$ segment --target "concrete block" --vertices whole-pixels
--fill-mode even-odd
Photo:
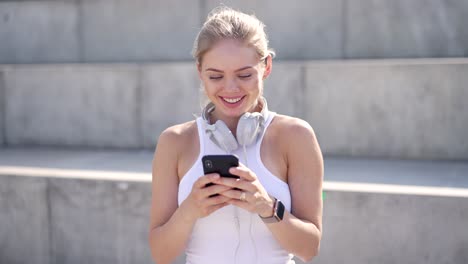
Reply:
[[[222,1],[226,5],[250,14],[253,13],[266,24],[266,30],[270,40],[270,46],[276,50],[278,59],[294,60],[315,59],[323,59],[340,58],[343,56],[342,51],[342,37],[343,16],[342,18],[343,0],[322,1],[318,0],[304,0],[294,1],[294,4],[283,1],[275,1],[261,0],[257,1],[239,0],[232,1]],[[207,0],[205,10],[203,14],[204,16],[215,7],[219,5],[221,1],[213,0]]]
[[[304,117],[315,128],[324,153],[330,155],[341,155],[409,159],[459,159],[466,160],[468,156],[468,140],[466,136],[468,129],[468,114],[468,106],[464,101],[468,96],[468,90],[465,85],[468,81],[468,65],[464,60],[457,62],[450,60],[445,63],[441,61],[434,62],[422,60],[410,63],[405,61],[331,63],[308,63],[305,96],[307,103]]]
[[[151,195],[151,187],[149,183],[138,183],[61,179],[50,179],[50,187],[51,226],[55,227],[52,235],[51,246],[53,253],[53,263],[65,263],[69,264],[78,263],[152,263],[148,244],[149,210]]]
[[[99,0],[97,1],[81,1],[82,11],[81,27],[83,31],[82,40],[83,45],[84,59],[89,62],[98,61],[112,62],[117,61],[187,60],[191,58],[190,52],[198,29],[200,25],[200,19],[198,1],[179,1],[149,0],[133,1],[111,0]]]
[[[466,226],[468,219],[468,198],[383,194],[351,192],[328,192],[324,202],[323,231],[323,236],[320,254],[311,263],[385,263],[428,263],[432,264],[445,263],[468,263],[468,230]]]
[[[79,61],[78,33],[78,9],[76,5],[76,1],[1,1],[0,6],[0,63],[31,63],[52,62]]]
[[[161,132],[168,127],[177,124],[189,121],[194,119],[194,114],[201,114],[201,102],[205,96],[201,89],[195,63],[175,63],[173,64],[161,64],[144,67],[142,77],[143,95],[141,99],[142,105],[142,125],[144,146],[149,147],[154,147]]]
[[[297,117],[302,116],[303,104],[303,91],[305,86],[304,81],[304,68],[300,63],[288,62],[274,62],[272,72],[269,77],[265,80],[264,89],[264,94],[268,101],[269,109],[278,113]]]
[[[5,95],[5,89],[3,73],[1,66],[0,69],[0,148],[3,147],[4,143],[5,119],[5,102],[6,104]]]
[[[0,263],[30,263],[47,264],[51,263],[49,254],[50,250],[50,224],[49,220],[47,179],[43,178],[35,178],[0,175]]]
[[[446,57],[462,57],[468,55],[468,35],[466,28],[468,13],[468,1],[427,1],[423,0],[407,1],[403,0],[391,1],[377,1],[359,0],[350,2],[347,6],[346,22],[345,57],[350,58],[363,58]]]
[[[139,147],[139,136],[140,132],[137,107],[138,83],[138,68],[130,65],[113,66],[109,67],[103,66],[53,65],[49,66],[28,66],[16,67],[4,72],[7,96],[6,107],[6,140],[8,144],[17,145],[29,145],[85,146],[98,147]]]

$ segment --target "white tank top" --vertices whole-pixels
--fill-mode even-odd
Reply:
[[[294,264],[293,255],[284,250],[276,240],[271,232],[257,214],[253,214],[241,208],[230,205],[216,211],[207,217],[197,219],[186,247],[186,264],[218,264],[222,263],[233,264],[265,264]],[[284,203],[286,210],[291,211],[291,199],[289,186],[271,173],[262,163],[260,155],[260,147],[264,134],[275,115],[275,112],[268,112],[265,129],[256,144],[246,147],[246,156],[248,163],[244,159],[244,152],[242,147],[232,153],[238,156],[241,162],[249,167],[257,176],[262,184],[269,194],[279,199]],[[179,184],[178,201],[179,206],[185,200],[190,193],[194,182],[204,174],[201,159],[203,155],[226,154],[226,152],[213,143],[203,129],[203,119],[200,117],[196,119],[200,144],[200,154],[195,163],[184,176]]]

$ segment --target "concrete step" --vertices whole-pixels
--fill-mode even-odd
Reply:
[[[147,150],[123,151],[95,151],[62,149],[0,148],[0,245],[0,263],[26,263],[33,258],[37,264],[60,263],[151,263],[147,239],[151,190],[150,185],[152,152]],[[468,162],[390,161],[386,160],[346,159],[325,157],[325,165],[323,235],[320,255],[310,263],[359,263],[363,264],[386,263],[421,263],[434,264],[445,263],[464,264],[468,259],[468,228]],[[182,255],[176,263],[185,263]]]
[[[216,0],[180,1],[149,0],[131,1],[109,0],[77,1],[56,0],[52,1],[16,1],[0,1],[0,63],[149,62],[189,60],[192,44],[198,31],[210,10],[220,3]],[[356,0],[352,1],[335,0],[323,1],[297,0],[292,4],[282,1],[249,1],[236,0],[223,2],[228,5],[256,15],[267,25],[271,46],[277,50],[278,58],[284,60],[334,59],[451,57],[468,56],[468,36],[465,26],[468,22],[468,1],[436,1],[414,0],[409,2],[405,0],[383,1]]]
[[[314,127],[324,154],[337,156],[405,159],[468,160],[468,106],[465,102],[468,97],[468,59],[418,59],[414,60],[303,61],[280,61],[275,63],[272,75],[265,83],[265,94],[273,111],[303,118]],[[158,136],[166,127],[193,119],[193,114],[199,114],[201,100],[198,77],[193,62],[180,63],[134,64],[108,64],[0,65],[0,145],[11,146],[45,146],[91,148],[154,148]]]

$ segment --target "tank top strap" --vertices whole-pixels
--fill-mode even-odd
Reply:
[[[201,156],[204,152],[205,154],[205,134],[204,123],[202,122],[205,122],[202,117],[197,117],[196,121],[197,123],[198,133],[200,149],[199,152]]]
[[[264,136],[269,126],[276,115],[276,112],[270,111],[268,111],[267,116],[267,118],[264,125],[264,128],[260,137],[257,142],[256,147],[257,148],[259,148],[263,139]]]

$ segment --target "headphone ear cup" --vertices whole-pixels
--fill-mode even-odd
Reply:
[[[252,113],[245,113],[239,120],[237,128],[237,139],[238,143],[242,146],[248,146],[254,143],[256,140],[260,131],[260,126],[259,117],[258,113],[250,114]]]
[[[214,139],[216,144],[221,148],[228,152],[230,152],[238,148],[238,144],[234,136],[230,130],[224,122],[220,120],[217,120],[215,124],[216,129],[212,130],[212,135]]]

